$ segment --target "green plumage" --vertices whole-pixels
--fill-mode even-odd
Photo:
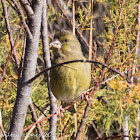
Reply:
[[[81,95],[81,93],[85,91],[89,88],[91,79],[91,69],[90,64],[86,63],[76,62],[77,63],[72,63],[68,64],[55,68],[51,70],[50,75],[51,78],[50,83],[51,89],[53,93],[57,99],[66,103],[70,103],[72,102]],[[80,44],[78,40],[71,32],[67,31],[61,31],[55,35],[55,39],[59,40],[61,44],[61,48],[53,48],[53,52],[54,56],[53,64],[57,64],[68,61],[75,60],[81,60],[79,59],[85,60],[85,58],[82,53]]]

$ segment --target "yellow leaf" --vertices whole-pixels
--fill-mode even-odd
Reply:
[[[112,80],[109,82],[108,83],[111,88],[115,90],[117,89],[118,90],[122,90],[123,88],[127,88],[128,84],[128,83],[124,81],[120,81],[116,79]]]

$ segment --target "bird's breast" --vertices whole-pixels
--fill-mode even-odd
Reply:
[[[51,78],[50,83],[51,89],[53,93],[57,99],[67,103],[70,103],[81,95],[81,93],[88,89],[90,85],[91,78],[90,71],[90,65],[86,63],[82,63],[78,62],[79,63],[73,63],[65,65],[52,69],[50,75]]]

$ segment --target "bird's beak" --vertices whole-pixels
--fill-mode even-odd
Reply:
[[[57,49],[61,48],[62,45],[60,41],[59,40],[55,40],[48,45],[52,46],[54,48],[59,48]]]

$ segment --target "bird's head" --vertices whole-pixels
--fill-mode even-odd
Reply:
[[[52,46],[53,52],[54,57],[56,58],[66,56],[70,57],[69,56],[79,55],[83,55],[81,50],[81,46],[79,41],[78,40],[70,31],[64,30],[62,31],[60,31],[56,33],[54,37],[54,41],[50,43],[50,46]]]

